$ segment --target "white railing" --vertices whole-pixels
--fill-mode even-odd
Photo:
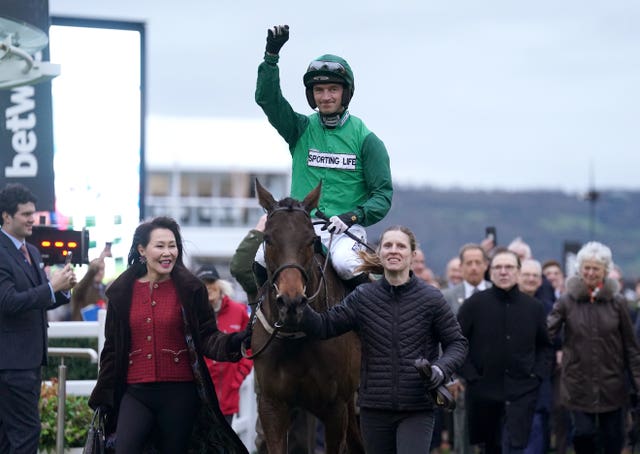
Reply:
[[[254,391],[253,369],[243,382],[240,391],[240,398],[239,413],[233,418],[232,427],[250,452],[255,451],[255,440],[256,436],[255,427],[257,412],[256,397]],[[104,326],[106,318],[106,310],[99,310],[97,322],[50,322],[48,332],[49,338],[98,338],[98,357],[100,356],[104,343]],[[96,380],[66,380],[66,395],[80,395],[89,396],[96,384]]]
[[[234,417],[232,424],[233,429],[238,435],[249,452],[255,451],[255,444],[256,432],[255,428],[257,417],[257,408],[256,395],[254,391],[254,372],[252,368],[251,373],[246,377],[240,389],[240,395],[239,412]]]

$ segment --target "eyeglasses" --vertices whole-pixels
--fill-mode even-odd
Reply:
[[[516,270],[518,268],[514,265],[493,265],[495,266],[491,266],[491,270],[496,271],[503,271],[512,272]]]
[[[343,75],[347,73],[343,65],[337,62],[323,61],[312,61],[309,65],[307,71],[326,71],[335,72]]]

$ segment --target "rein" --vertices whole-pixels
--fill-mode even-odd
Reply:
[[[298,269],[302,274],[305,284],[302,294],[306,296],[306,285],[309,280],[308,272],[300,265],[295,263],[287,263],[278,267],[273,273],[269,281],[270,285],[276,290],[276,299],[280,293],[276,283],[277,277],[283,270],[290,268]],[[315,300],[323,286],[326,288],[325,272],[329,261],[329,253],[326,253],[323,267],[320,267],[320,277],[316,291],[311,297],[306,298],[310,302]],[[329,250],[333,239],[333,234],[332,234],[329,243],[328,248]]]
[[[264,345],[253,354],[247,355],[244,344],[241,346],[242,356],[248,359],[253,359],[261,354],[270,344],[276,337],[282,339],[301,339],[307,336],[304,332],[285,332],[281,331],[282,325],[278,322],[274,322],[273,327],[269,322],[261,309],[263,299],[260,299],[256,307],[254,316],[252,316],[252,330],[255,323],[259,321],[263,327],[270,335]],[[322,267],[314,255],[314,260],[318,266],[320,273],[320,278],[316,292],[311,297],[307,298],[308,302],[315,301],[321,290],[324,286],[326,296],[328,291],[327,284],[325,277],[326,268],[328,264],[328,255],[324,261]],[[281,270],[288,267],[296,267],[303,272],[303,276],[307,276],[299,265],[287,265],[277,268]],[[273,284],[273,286],[277,293],[277,286]],[[325,307],[327,305],[325,295]]]
[[[373,247],[363,240],[352,233],[348,229],[342,234],[344,234],[356,242],[363,246],[371,252],[375,254],[377,251]],[[318,224],[327,224],[331,221],[325,214],[318,209],[316,209],[316,217],[322,220],[313,222],[314,225]],[[333,239],[333,234],[332,237]]]
[[[252,314],[251,331],[253,331],[253,327],[258,320],[263,327],[270,335],[265,344],[254,353],[250,355],[247,354],[247,350],[244,344],[241,344],[241,353],[244,358],[249,359],[254,359],[267,349],[267,348],[276,337],[282,339],[301,339],[307,336],[305,332],[281,332],[282,324],[279,322],[275,322],[272,327],[261,308],[263,300],[261,297],[255,309],[255,314]]]
[[[244,345],[241,346],[242,356],[248,359],[254,359],[264,351],[276,337],[283,339],[300,339],[306,337],[305,332],[283,332],[281,323],[277,321],[272,326],[264,314],[261,308],[263,299],[260,299],[256,307],[255,314],[252,318],[252,330],[256,320],[260,322],[263,327],[270,335],[264,345],[251,355],[247,355]],[[280,293],[276,283],[277,278],[282,271],[291,268],[297,269],[302,275],[305,285],[303,289],[303,294],[306,298],[306,285],[309,280],[309,275],[304,267],[296,263],[285,263],[277,268],[271,275],[269,279],[269,286],[275,290],[277,299]],[[320,271],[320,277],[317,288],[314,294],[306,299],[309,303],[315,300],[323,287],[325,290],[325,299],[328,291],[325,275],[329,260],[329,252],[325,256],[324,264],[321,267],[314,253],[314,259]],[[281,211],[301,211],[305,213],[310,220],[311,218],[308,212],[301,207],[279,207],[268,213],[267,220],[275,213]],[[328,249],[329,249],[333,240],[333,233],[330,238]],[[326,223],[323,221],[312,222],[312,224]],[[269,294],[265,295],[268,299]]]

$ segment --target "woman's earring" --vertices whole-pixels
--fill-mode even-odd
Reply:
[[[139,258],[139,262],[142,264],[146,264],[146,257],[144,256],[140,256]]]

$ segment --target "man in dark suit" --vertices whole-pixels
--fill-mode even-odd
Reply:
[[[502,250],[495,253],[490,264],[492,287],[469,297],[459,309],[458,318],[463,334],[469,341],[469,353],[460,372],[467,382],[466,397],[470,439],[471,444],[484,443],[484,454],[522,454],[528,442],[540,384],[550,373],[552,347],[547,330],[544,309],[540,302],[520,291],[517,285],[521,264],[518,256],[512,251]]]
[[[25,242],[26,237],[31,236],[34,223],[36,198],[29,189],[19,184],[10,184],[0,191],[0,211],[1,217],[0,242],[0,453],[29,454],[37,453],[41,423],[38,410],[41,381],[41,366],[47,363],[47,322],[46,311],[70,301],[69,291],[75,284],[76,278],[71,266],[67,265],[48,280],[43,270],[41,256],[35,247]]]
[[[484,279],[484,275],[488,268],[489,260],[484,249],[479,244],[469,243],[462,246],[459,253],[460,269],[462,277],[462,282],[442,291],[454,314],[457,314],[464,301],[472,295],[491,287],[491,282]],[[473,452],[469,439],[465,401],[465,388],[466,384],[461,377],[456,377],[447,387],[456,401],[456,406],[453,412],[454,442],[454,448],[457,454],[469,454]]]

